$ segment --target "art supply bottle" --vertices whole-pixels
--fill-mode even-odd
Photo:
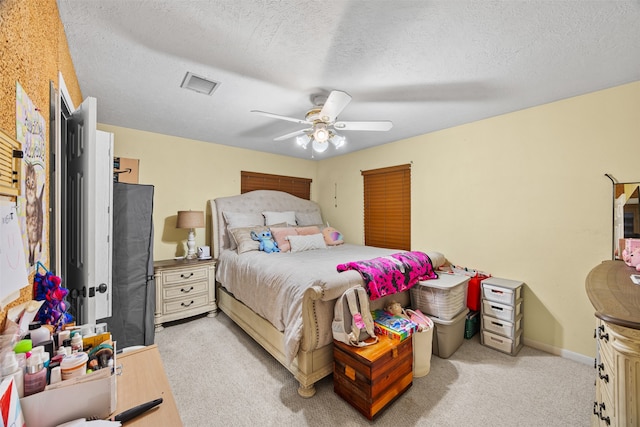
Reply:
[[[51,338],[50,330],[47,328],[42,326],[40,321],[36,321],[29,324],[29,333],[31,337],[33,347],[36,346],[43,342],[50,340]]]
[[[24,395],[27,396],[43,391],[47,385],[46,380],[46,370],[41,359],[41,354],[36,353],[27,359],[27,371],[24,377]]]
[[[83,349],[83,339],[82,335],[78,332],[72,335],[71,342],[72,353],[81,352]]]
[[[3,381],[6,378],[13,377],[15,382],[17,391],[20,398],[24,397],[24,372],[22,368],[20,368],[15,352],[9,351],[5,355],[2,365],[1,372]]]

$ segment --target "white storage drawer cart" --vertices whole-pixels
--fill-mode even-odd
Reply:
[[[491,277],[481,281],[482,303],[481,332],[480,336],[482,344],[508,354],[515,356],[522,346],[522,298],[523,282],[519,281]]]

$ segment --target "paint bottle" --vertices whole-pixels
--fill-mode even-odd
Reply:
[[[43,391],[46,386],[46,370],[41,359],[41,354],[37,353],[27,359],[27,371],[24,377],[24,395],[27,396]]]
[[[72,353],[81,352],[83,349],[83,339],[82,335],[78,332],[77,332],[72,336],[71,341],[71,343]]]
[[[24,397],[24,372],[22,368],[20,368],[15,352],[9,351],[5,355],[2,365],[1,371],[2,379],[13,377],[15,382],[17,391],[20,398]]]

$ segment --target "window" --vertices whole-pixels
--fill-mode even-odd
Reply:
[[[365,245],[404,250],[411,250],[410,236],[411,228],[411,183],[410,164],[396,166],[366,171],[362,171],[364,182],[364,209]]]
[[[253,172],[241,171],[241,194],[251,191],[258,190],[275,190],[282,191],[310,201],[310,187],[312,180],[307,178],[292,177],[286,176],[266,174]]]

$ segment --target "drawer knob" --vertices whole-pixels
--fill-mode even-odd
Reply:
[[[607,333],[600,335],[600,339],[606,340],[604,341],[607,342],[608,342],[609,338],[609,334]]]
[[[189,275],[181,274],[181,278],[186,279],[191,278],[194,274],[192,271]]]
[[[181,292],[186,293],[187,293],[194,289],[194,288],[192,285],[191,287],[187,289],[183,288],[180,289]]]
[[[181,306],[186,307],[188,307],[194,303],[193,299],[192,301],[191,301],[188,303],[181,303]]]
[[[610,382],[609,381],[609,379],[608,374],[601,375],[603,374],[599,373],[599,378],[601,379],[606,383]]]

